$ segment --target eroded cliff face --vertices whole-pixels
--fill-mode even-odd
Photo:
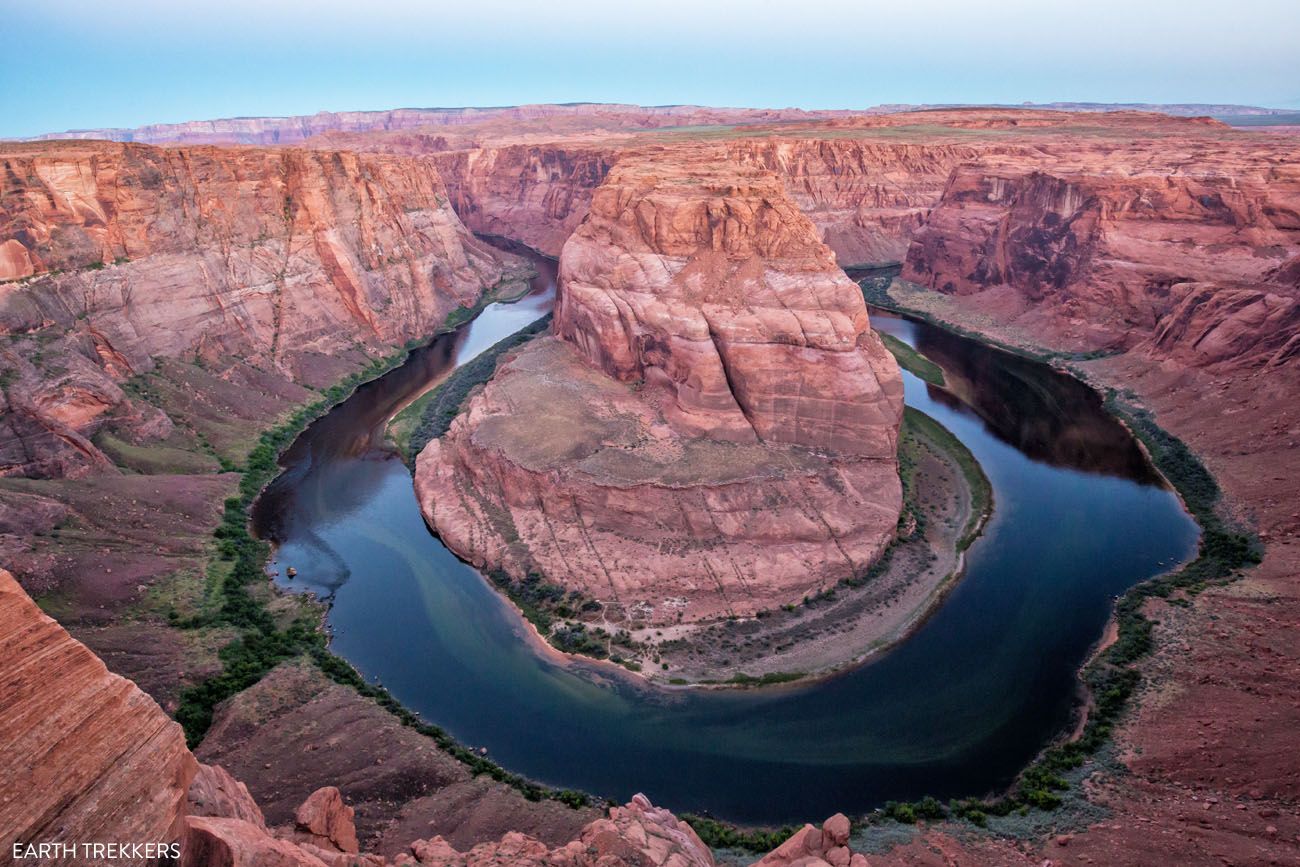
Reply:
[[[903,405],[899,370],[870,327],[862,297],[770,172],[743,168],[710,149],[693,155],[677,151],[624,157],[595,195],[589,216],[565,245],[554,331],[511,356],[440,440],[431,441],[417,462],[416,487],[426,517],[451,548],[478,565],[522,578],[532,572],[622,608],[640,621],[666,623],[753,612],[796,600],[868,569],[892,537],[902,503],[894,453]]]
[[[0,776],[4,781],[0,805],[0,845],[7,861],[15,843],[79,844],[118,841],[165,844],[178,839],[182,829],[185,793],[199,766],[186,747],[182,728],[129,680],[110,673],[101,661],[37,607],[7,571],[0,570],[0,746]]]
[[[981,156],[982,149],[954,144],[893,143],[843,138],[826,138],[813,132],[808,138],[742,138],[727,145],[720,158],[772,172],[781,179],[791,200],[816,225],[821,237],[843,266],[902,262],[911,239],[941,195],[953,167]],[[550,255],[558,256],[564,242],[587,214],[594,190],[624,154],[640,152],[629,140],[590,141],[577,138],[540,144],[487,144],[469,149],[440,148],[436,158],[458,214],[474,231],[511,237]],[[383,146],[400,150],[419,149],[430,145],[388,137]],[[1005,151],[1021,150],[1011,145]]]
[[[1024,326],[1062,336],[1082,349],[1131,346],[1151,335],[1159,352],[1199,364],[1215,363],[1233,355],[1255,356],[1263,364],[1285,349],[1294,319],[1295,291],[1273,279],[1300,245],[1300,173],[1293,163],[1232,152],[1201,157],[1186,165],[1158,173],[1140,165],[1124,170],[1125,156],[1112,156],[1110,163],[1066,165],[1054,170],[1008,165],[962,167],[954,171],[941,200],[910,247],[903,276],[930,289],[957,295],[981,295],[1000,318],[1019,318]]]
[[[0,280],[0,328],[9,339],[0,356],[6,374],[4,423],[11,435],[0,448],[2,473],[54,476],[81,473],[105,463],[86,440],[105,413],[139,416],[132,427],[140,436],[166,435],[167,421],[146,405],[127,403],[120,384],[165,357],[212,363],[235,358],[314,387],[332,382],[382,348],[432,334],[454,308],[474,305],[484,290],[512,273],[500,254],[473,238],[453,212],[434,163],[424,158],[314,151],[198,148],[167,150],[137,145],[61,144],[7,146],[0,153],[6,183],[0,205]]]
[[[770,170],[781,178],[792,200],[815,224],[843,267],[902,262],[914,235],[924,223],[930,208],[938,204],[951,171],[957,166],[980,158],[987,150],[968,145],[937,143],[894,143],[861,139],[812,137],[781,139],[750,139],[732,143],[727,150],[734,160]],[[997,148],[1003,152],[1029,149],[1012,146]]]
[[[560,271],[562,289],[555,311],[555,333],[578,349],[589,365],[624,383],[644,383],[664,393],[663,413],[674,430],[690,435],[739,442],[786,443],[883,459],[894,457],[901,398],[896,366],[870,327],[861,294],[771,173],[740,168],[718,153],[671,152],[626,159],[595,198],[588,219],[565,245]]]
[[[182,729],[128,679],[110,673],[100,659],[41,611],[7,571],[0,570],[0,696],[0,770],[6,783],[0,801],[0,842],[7,857],[30,844],[78,846],[77,857],[24,855],[34,862],[99,863],[80,845],[100,843],[181,844],[181,863],[190,867],[234,867],[271,864],[338,867],[400,865],[534,864],[573,867],[713,867],[712,854],[690,827],[640,795],[586,825],[574,840],[553,847],[518,832],[461,854],[440,837],[412,842],[394,859],[359,851],[354,811],[335,786],[317,789],[294,812],[291,823],[270,827],[246,786],[218,766],[200,765],[186,747]],[[153,863],[153,858],[124,856],[122,863]]]
[[[511,145],[454,151],[434,157],[447,186],[453,207],[464,223],[477,233],[504,236],[525,244],[549,256],[558,256],[567,238],[587,214],[595,188],[601,184],[621,152],[617,148],[599,145],[587,146],[579,144]]]

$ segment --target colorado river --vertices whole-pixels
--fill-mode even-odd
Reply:
[[[1136,444],[1084,385],[1039,365],[919,323],[872,311],[873,325],[911,344],[944,368],[948,386],[939,390],[904,372],[907,403],[940,421],[974,452],[991,481],[997,509],[984,534],[968,551],[967,573],[929,619],[900,646],[849,672],[814,684],[744,691],[660,690],[585,663],[564,664],[537,652],[520,617],[473,569],[457,559],[425,528],[408,469],[382,438],[386,420],[454,367],[551,309],[555,264],[541,259],[532,294],[514,305],[490,305],[475,321],[417,351],[403,367],[366,386],[303,433],[282,459],[285,471],[260,498],[253,518],[257,534],[278,544],[277,569],[294,566],[299,575],[282,586],[331,596],[332,649],[411,708],[507,768],[541,781],[624,800],[640,790],[660,805],[746,822],[818,820],[835,811],[860,812],[892,799],[979,795],[1006,785],[1043,744],[1069,724],[1076,701],[1076,669],[1101,633],[1114,596],[1193,553],[1197,528],[1150,468]]]

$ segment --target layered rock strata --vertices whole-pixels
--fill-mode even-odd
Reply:
[[[549,145],[518,144],[446,152],[434,157],[447,186],[453,207],[467,226],[480,233],[506,236],[553,257],[559,255],[567,238],[587,214],[595,188],[601,184],[622,151],[607,145],[558,144]]]
[[[903,277],[933,290],[964,296],[979,295],[998,319],[1017,319],[1025,329],[1060,336],[1082,349],[1130,347],[1151,335],[1158,350],[1204,366],[1235,355],[1266,363],[1285,353],[1294,334],[1296,291],[1286,278],[1288,262],[1300,247],[1300,173],[1294,165],[1237,153],[1200,158],[1173,172],[1133,165],[1122,168],[1079,159],[1049,170],[1010,164],[960,168],[953,173],[940,200],[908,251]]]
[[[403,108],[382,111],[320,112],[312,115],[229,118],[168,124],[153,124],[135,128],[108,128],[66,131],[35,136],[33,140],[74,139],[99,139],[123,142],[202,144],[225,143],[264,145],[301,143],[314,136],[332,133],[367,133],[499,123],[511,126],[533,123],[565,122],[587,129],[641,129],[712,124],[782,122],[848,114],[844,111],[809,111],[798,109],[725,108],[690,105],[643,106],[611,103],[576,103],[434,109]]]
[[[470,306],[511,271],[500,254],[472,237],[454,213],[434,164],[425,158],[315,151],[199,148],[167,150],[138,145],[60,143],[0,147],[5,186],[0,208],[0,299],[0,331],[12,338],[0,355],[5,377],[0,472],[9,475],[78,475],[108,463],[88,441],[107,414],[122,416],[140,439],[158,439],[170,432],[167,420],[145,404],[129,402],[120,387],[125,379],[153,368],[158,357],[212,362],[236,357],[309,385],[326,385],[367,360],[367,353],[430,334],[458,307]]]
[[[939,202],[949,175],[956,166],[978,160],[986,150],[975,146],[937,142],[898,143],[848,138],[821,138],[814,134],[807,137],[748,139],[732,143],[727,150],[736,161],[774,171],[781,179],[793,201],[811,219],[844,268],[853,265],[878,265],[903,261],[913,236],[924,224],[930,209]],[[998,149],[1030,155],[1029,148],[1012,145]]]
[[[477,565],[522,578],[532,572],[626,609],[639,621],[666,623],[753,612],[800,599],[868,569],[892,538],[902,501],[894,454],[903,403],[899,369],[871,329],[861,295],[771,173],[736,165],[710,151],[624,157],[596,193],[589,216],[565,245],[553,337],[539,339],[502,363],[494,379],[417,461],[416,487],[426,517],[451,548]]]
[[[100,858],[81,844],[131,843],[182,844],[181,863],[190,867],[250,867],[270,864],[309,867],[379,867],[390,864],[452,865],[511,864],[623,867],[712,867],[712,855],[691,828],[641,796],[586,825],[576,839],[553,848],[516,832],[461,854],[439,837],[415,841],[395,860],[359,852],[353,809],[332,785],[315,791],[296,809],[291,825],[270,828],[247,788],[219,766],[200,765],[186,747],[181,728],[129,680],[108,672],[101,660],[42,612],[8,573],[0,569],[0,771],[6,784],[0,797],[0,843],[7,858],[31,844],[76,846],[77,856],[48,858],[69,863],[100,863]],[[113,855],[124,863],[151,863],[149,858]],[[31,855],[31,860],[46,863],[46,856]]]
[[[110,673],[98,657],[40,611],[9,573],[0,569],[0,780],[0,850],[8,860],[17,844],[74,845],[82,856],[81,845],[117,841],[164,844],[175,841],[181,832],[186,792],[199,766],[186,747],[182,728],[129,680]]]

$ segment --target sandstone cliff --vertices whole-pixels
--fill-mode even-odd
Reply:
[[[0,202],[0,280],[0,330],[11,338],[0,354],[5,373],[4,424],[10,435],[0,447],[1,473],[50,476],[80,473],[105,463],[86,439],[107,412],[136,417],[132,427],[140,436],[165,435],[167,422],[147,406],[128,406],[119,384],[165,357],[209,362],[235,357],[312,386],[331,383],[381,349],[432,333],[458,306],[469,306],[510,272],[501,255],[470,236],[451,208],[435,166],[428,159],[315,151],[196,148],[168,150],[136,145],[61,143],[0,148],[6,186]]]
[[[734,143],[727,149],[733,160],[771,170],[781,178],[791,198],[818,228],[825,243],[833,250],[842,266],[902,262],[914,233],[924,224],[930,208],[938,204],[951,171],[958,165],[977,160],[986,150],[975,146],[944,143],[900,143],[847,138],[820,138],[813,135],[806,138],[750,139]],[[1029,150],[1013,146],[1009,150]]]
[[[516,832],[459,854],[440,837],[412,842],[408,853],[391,860],[359,852],[353,810],[332,785],[315,791],[295,812],[292,823],[271,829],[245,786],[219,767],[200,765],[186,747],[181,728],[130,681],[108,672],[100,660],[42,612],[7,572],[0,570],[0,698],[0,768],[5,784],[0,800],[0,843],[7,859],[16,844],[183,843],[181,863],[190,867],[250,867],[269,864],[341,867],[396,864],[444,865],[517,864],[620,867],[712,867],[712,854],[689,827],[641,796],[588,824],[574,841],[553,848]],[[79,849],[76,858],[51,858],[49,863],[100,863]],[[149,858],[128,856],[112,859],[129,864],[149,863]]]
[[[793,201],[812,220],[843,266],[903,261],[912,237],[941,199],[951,173],[959,166],[988,164],[1047,168],[1063,160],[1099,164],[1118,142],[1145,137],[1213,137],[1226,127],[1204,118],[1180,119],[1140,112],[1082,115],[1023,108],[841,116],[765,125],[755,116],[726,132],[725,156],[744,165],[770,170],[780,177]],[[688,151],[697,146],[684,131],[657,132],[645,125],[634,135],[556,125],[534,117],[505,127],[482,122],[467,126],[459,136],[398,134],[360,135],[320,140],[325,144],[401,153],[440,152],[437,159],[458,212],[471,228],[518,239],[556,256],[565,239],[586,213],[592,190],[622,155],[659,142]]]
[[[754,612],[799,599],[867,569],[892,537],[902,501],[894,453],[903,404],[898,367],[870,329],[862,297],[771,173],[730,164],[714,150],[691,154],[624,156],[595,196],[590,214],[564,247],[554,338],[539,339],[510,358],[440,440],[432,441],[418,459],[416,486],[426,517],[452,549],[476,564],[521,578],[533,572],[622,608],[637,620],[664,623]]]
[[[475,232],[509,237],[550,256],[558,256],[567,238],[587,214],[594,190],[603,181],[620,150],[604,145],[560,144],[550,145],[510,145],[455,151],[437,155],[435,160],[446,183],[455,212]]]
[[[1295,291],[1282,286],[1260,290],[1300,247],[1300,174],[1295,165],[1232,151],[1202,154],[1175,169],[1153,169],[1141,164],[1135,154],[1112,155],[1109,164],[1080,157],[1051,169],[1003,163],[959,168],[951,177],[940,201],[910,247],[903,276],[928,288],[955,295],[980,295],[999,316],[1017,318],[1025,328],[1061,335],[1080,349],[1129,346],[1158,331],[1155,347],[1205,364],[1236,354],[1259,354],[1261,362],[1286,346],[1294,319]]]
[[[783,182],[792,201],[810,218],[842,265],[902,262],[912,236],[941,196],[949,174],[956,165],[977,159],[983,151],[970,145],[883,142],[821,137],[813,130],[808,136],[742,138],[728,145],[722,158],[775,173]],[[474,231],[511,237],[550,255],[558,255],[566,239],[586,215],[594,190],[623,155],[636,152],[635,142],[575,138],[538,144],[485,144],[472,148],[440,146],[435,157],[459,216]],[[369,146],[402,151],[432,149],[430,143],[388,137],[370,141]]]
[[[187,749],[181,728],[129,680],[110,673],[95,655],[40,611],[8,572],[0,570],[0,778],[0,849],[7,861],[15,843],[83,844],[116,841],[170,843],[180,836],[186,791],[198,765]]]

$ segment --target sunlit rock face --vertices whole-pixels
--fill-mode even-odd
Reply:
[[[892,537],[902,503],[895,456],[903,392],[898,368],[870,327],[862,296],[771,172],[738,165],[713,148],[624,155],[594,196],[589,214],[563,248],[554,332],[509,357],[442,438],[431,443],[417,461],[417,488],[426,516],[450,546],[476,564],[522,577],[531,572],[625,608],[640,620],[663,623],[749,613],[795,600],[868,569]]]
[[[111,840],[171,842],[180,835],[187,789],[199,766],[188,750],[181,727],[131,681],[109,672],[102,661],[38,608],[8,572],[0,569],[0,654],[3,658],[3,701],[0,705],[0,768],[7,797],[0,798],[0,841],[7,860],[16,846],[39,842],[77,847]]]
[[[1082,348],[1131,348],[1147,339],[1157,354],[1201,366],[1236,358],[1247,366],[1277,362],[1294,332],[1298,291],[1288,269],[1300,247],[1300,170],[1238,148],[1185,145],[1192,153],[1151,168],[1148,156],[1135,152],[1080,152],[1053,168],[1002,160],[957,169],[908,251],[903,277],[942,293],[978,298],[991,315]]]
[[[430,335],[459,306],[471,306],[509,271],[500,254],[473,237],[455,215],[434,164],[428,158],[289,149],[165,148],[95,142],[53,142],[0,146],[0,165],[7,179],[0,203],[0,281],[0,333],[10,338],[0,364],[7,385],[0,399],[0,475],[81,476],[107,465],[89,439],[107,416],[126,420],[143,441],[165,434],[168,422],[146,403],[127,401],[120,384],[166,357],[214,362],[233,358],[308,385],[327,385],[396,344]]]

